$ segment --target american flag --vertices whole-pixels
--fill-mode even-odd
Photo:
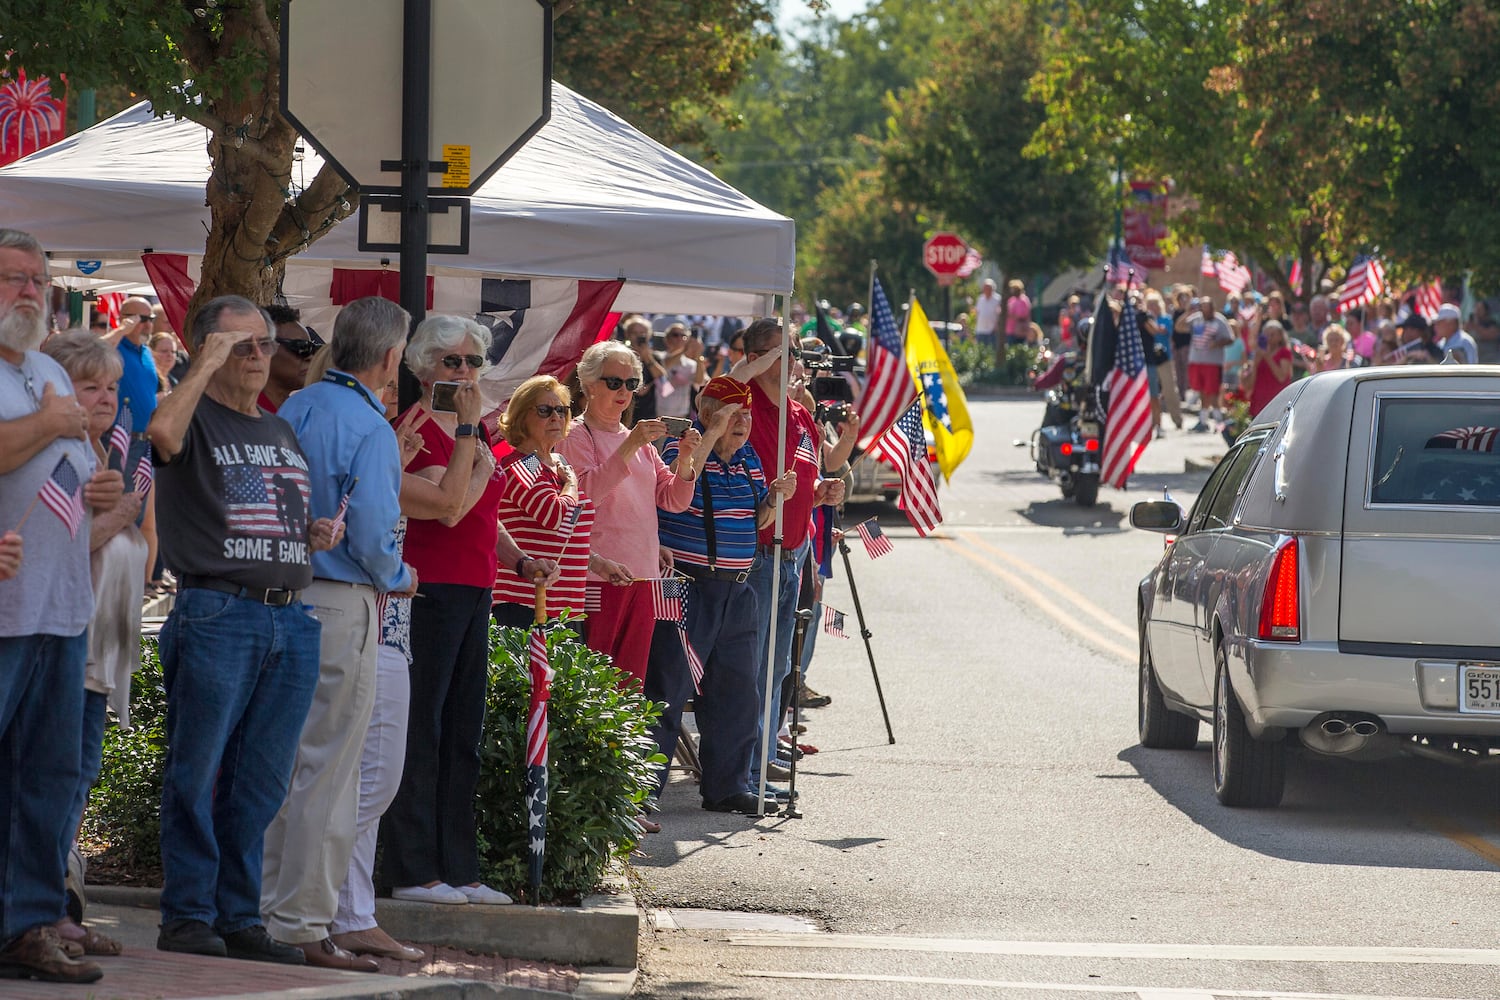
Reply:
[[[351,485],[351,487],[344,495],[332,521],[332,530],[336,533],[344,524],[346,519],[348,507],[351,499],[354,487],[358,481],[357,476]]]
[[[936,488],[927,459],[920,398],[912,402],[887,431],[878,438],[870,448],[871,455],[895,468],[901,477],[901,489],[898,507],[905,512],[920,536],[925,536],[943,521]]]
[[[154,470],[152,464],[152,451],[149,444],[133,472],[133,485],[134,491],[143,494],[149,491],[154,481]]]
[[[844,630],[845,614],[825,604],[823,608],[823,615],[822,628],[825,633],[840,638],[849,638]]]
[[[1105,423],[1101,475],[1101,482],[1123,489],[1140,455],[1151,438],[1150,402],[1143,347],[1134,308],[1127,304],[1122,311],[1115,366],[1106,378],[1103,386],[1109,393],[1109,403]]]
[[[1374,300],[1385,292],[1385,275],[1383,267],[1377,258],[1366,255],[1359,255],[1353,262],[1339,294],[1338,311],[1342,312],[1365,305]]]
[[[1430,322],[1436,318],[1438,312],[1444,301],[1442,284],[1441,280],[1435,280],[1419,287],[1416,292],[1414,305],[1416,311]]]
[[[1206,243],[1203,247],[1200,262],[1200,274],[1204,276],[1211,277],[1217,276],[1217,269],[1211,251]]]
[[[531,629],[529,644],[529,664],[531,687],[526,737],[528,838],[529,846],[529,880],[533,903],[539,900],[544,867],[548,802],[548,746],[549,736],[548,705],[554,673],[549,662],[545,635],[540,625]]]
[[[685,599],[687,595],[687,581],[681,577],[667,577],[669,578],[649,580],[654,616],[656,620],[678,622],[685,618]]]
[[[982,266],[983,258],[975,248],[968,246],[965,255],[956,272],[958,278],[968,278]]]
[[[808,463],[818,466],[819,460],[811,438],[808,432],[804,430],[797,443],[794,455],[794,460]]]
[[[71,538],[75,538],[85,516],[80,478],[65,455],[59,461],[39,492],[40,500],[63,521],[69,532]]]
[[[890,553],[892,549],[889,539],[885,536],[876,520],[872,518],[857,525],[855,529],[862,541],[869,557],[873,560]]]
[[[680,642],[694,682],[695,691],[701,692],[701,683],[705,668],[687,636],[686,624],[688,581],[681,576],[649,581],[655,620],[672,622],[676,626]]]
[[[108,452],[119,452],[123,459],[128,453],[130,442],[130,432],[122,423],[117,423],[110,429]],[[128,416],[128,410],[123,412]]]
[[[1232,251],[1226,251],[1221,260],[1216,263],[1217,278],[1221,289],[1230,294],[1241,294],[1251,283],[1252,275],[1248,267],[1242,265]]]
[[[1106,273],[1106,281],[1113,283],[1130,281],[1133,268],[1133,262],[1123,247],[1113,246],[1109,252]]]
[[[1295,258],[1292,262],[1288,278],[1288,282],[1292,289],[1294,295],[1298,294],[1300,290],[1302,281],[1302,263],[1300,258]]]
[[[1497,435],[1497,428],[1489,426],[1469,426],[1447,430],[1431,437],[1425,444],[1425,448],[1442,449],[1450,449],[1488,452],[1493,451]]]
[[[857,407],[861,417],[860,448],[869,450],[909,405],[916,393],[915,385],[905,363],[903,342],[881,284],[877,280],[873,285],[871,316],[871,335],[867,346],[866,361],[868,380]]]
[[[305,515],[300,525],[293,523],[296,519],[291,516],[294,509],[306,512],[310,494],[306,472],[290,467],[263,468],[249,463],[224,468],[224,484],[226,504],[226,524],[229,531],[238,534],[278,537],[300,537],[306,530]],[[291,493],[299,494],[294,503]]]

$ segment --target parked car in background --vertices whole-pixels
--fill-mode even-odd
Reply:
[[[1500,367],[1447,365],[1365,368],[1319,374],[1292,383],[1257,416],[1216,467],[1188,513],[1169,501],[1136,504],[1131,524],[1171,537],[1160,561],[1139,586],[1139,737],[1145,747],[1182,749],[1196,746],[1200,721],[1212,723],[1212,779],[1219,801],[1230,806],[1274,806],[1282,799],[1289,746],[1358,759],[1410,754],[1463,764],[1500,762],[1500,631],[1494,601],[1500,567]]]

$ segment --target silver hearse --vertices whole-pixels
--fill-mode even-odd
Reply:
[[[1139,589],[1139,737],[1145,747],[1185,749],[1196,746],[1200,720],[1213,725],[1213,782],[1218,799],[1227,806],[1275,806],[1282,797],[1288,744],[1293,740],[1316,752],[1374,759],[1402,752],[1467,764],[1500,762],[1500,412],[1500,366],[1445,365],[1371,368],[1319,374],[1295,382],[1267,405],[1216,466],[1189,513],[1170,501],[1139,503],[1131,511],[1132,525],[1171,535],[1166,551]]]

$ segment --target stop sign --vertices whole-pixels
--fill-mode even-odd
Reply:
[[[431,0],[429,163],[446,164],[446,173],[432,175],[431,189],[446,195],[470,195],[550,117],[551,8],[541,0]],[[284,0],[282,20],[282,112],[349,183],[369,192],[400,193],[404,0]]]
[[[927,269],[939,278],[951,278],[956,276],[968,250],[968,246],[957,234],[950,232],[938,232],[926,241],[923,247],[923,262]]]

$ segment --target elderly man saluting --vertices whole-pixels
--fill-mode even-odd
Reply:
[[[65,955],[54,924],[64,917],[65,835],[69,801],[79,782],[87,627],[94,609],[89,560],[89,519],[85,507],[110,510],[124,493],[118,471],[96,471],[96,457],[87,442],[88,420],[61,365],[37,351],[46,335],[48,276],[43,248],[31,235],[17,230],[0,229],[0,582],[0,727],[0,852],[5,862],[0,882],[0,977],[75,983],[96,982],[103,974],[99,964]]]
[[[768,487],[756,452],[749,447],[751,391],[742,383],[723,375],[709,381],[697,399],[706,455],[690,506],[682,512],[658,510],[660,541],[673,553],[676,569],[691,579],[686,609],[688,637],[704,663],[701,694],[693,696],[691,678],[684,670],[648,671],[645,696],[666,704],[654,733],[661,752],[670,760],[679,737],[683,703],[692,697],[702,740],[700,789],[705,810],[755,815],[761,811],[757,790],[750,783],[751,758],[757,738],[760,615],[756,594],[748,582],[757,547],[757,531],[774,519],[776,495],[789,496],[796,489],[797,473],[790,469]],[[663,461],[676,458],[675,439],[665,449]],[[780,812],[773,798],[765,803],[765,813]],[[658,791],[665,787],[667,768],[661,768]]]
[[[397,374],[411,317],[402,307],[379,297],[366,297],[342,308],[331,337],[332,365],[321,380],[293,395],[278,411],[296,433],[310,463],[313,509],[333,516],[346,507],[347,534],[330,550],[313,557],[314,580],[304,596],[322,627],[318,690],[301,734],[289,795],[267,834],[262,908],[272,938],[298,947],[311,965],[370,972],[379,970],[375,960],[352,954],[331,941],[330,928],[355,841],[359,796],[359,765],[375,698],[380,619],[376,609],[377,592],[409,597],[416,591],[416,573],[403,562],[396,542],[402,462],[395,433],[387,422],[381,393]]]
[[[260,921],[260,899],[264,834],[285,796],[297,744],[318,680],[319,625],[301,599],[313,579],[311,552],[331,546],[336,533],[330,519],[311,520],[308,464],[290,425],[256,406],[276,346],[271,318],[252,301],[225,295],[203,305],[192,322],[193,364],[179,386],[163,400],[147,428],[159,470],[157,488],[162,521],[164,558],[180,573],[179,595],[159,638],[167,695],[167,751],[161,810],[163,870],[161,950],[296,964],[304,962],[302,949],[273,941]]]

